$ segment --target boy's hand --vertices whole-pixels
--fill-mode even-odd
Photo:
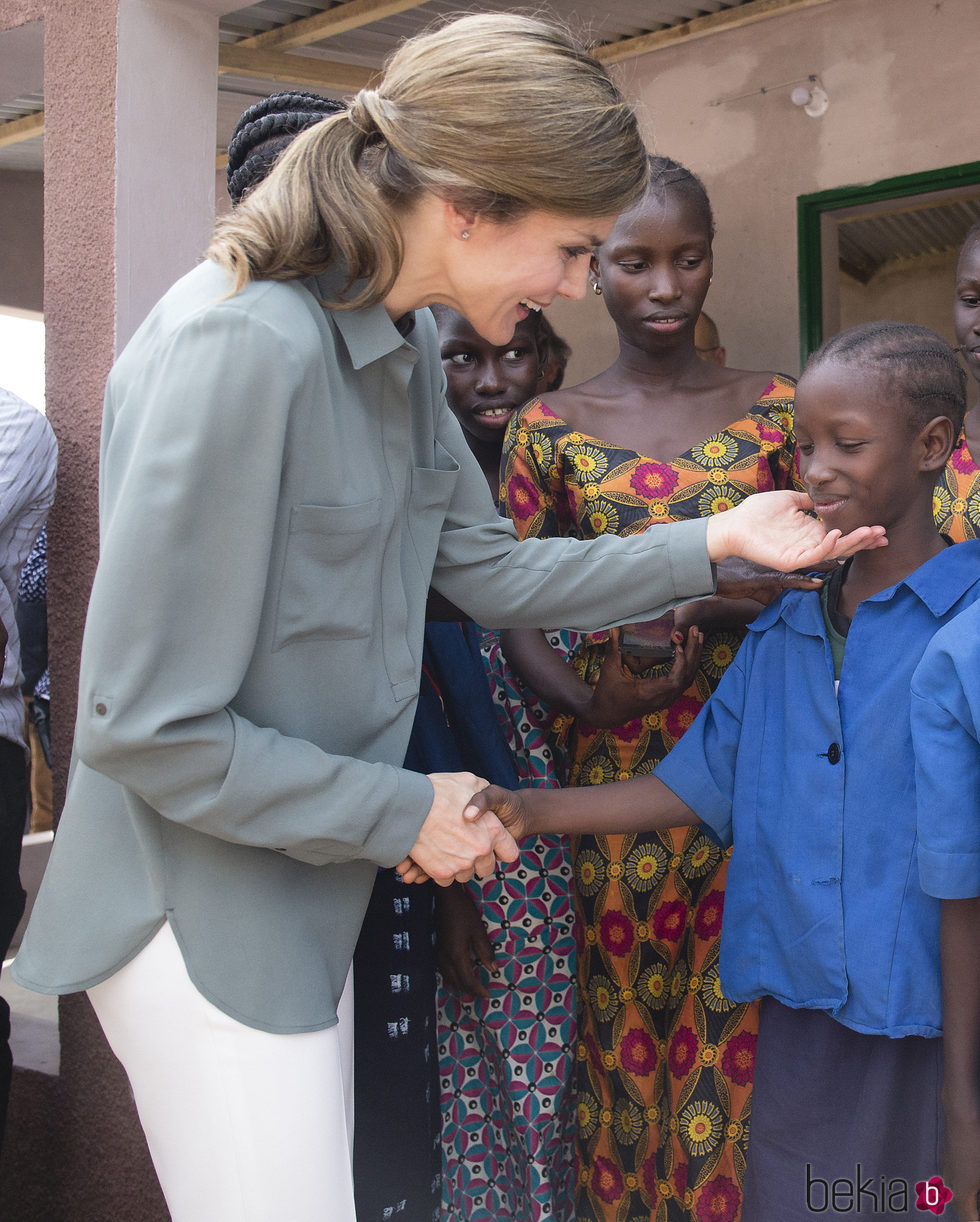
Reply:
[[[429,875],[439,886],[447,886],[455,880],[463,883],[474,876],[484,877],[492,873],[497,861],[514,861],[518,855],[517,844],[492,815],[479,822],[473,817],[463,819],[460,813],[473,791],[487,782],[469,773],[428,774],[433,790],[433,802],[408,857],[396,868],[406,882],[424,881],[422,874]]]
[[[506,830],[515,840],[519,840],[532,833],[530,821],[526,807],[528,797],[534,790],[510,790],[494,785],[489,785],[472,796],[463,812],[463,820],[474,821],[481,819],[490,811],[494,814]]]

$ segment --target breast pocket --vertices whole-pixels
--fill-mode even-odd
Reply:
[[[283,566],[273,640],[274,650],[296,641],[363,638],[370,636],[380,577],[380,498],[360,504],[339,506],[301,505],[292,508]]]
[[[427,583],[431,574],[447,509],[451,501],[460,470],[459,464],[448,450],[436,440],[435,447],[435,468],[415,467],[412,472],[409,513],[409,528],[421,569]]]

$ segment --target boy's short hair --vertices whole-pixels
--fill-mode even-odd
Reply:
[[[913,323],[886,320],[860,324],[840,332],[823,343],[808,360],[807,371],[827,361],[877,370],[887,381],[889,388],[906,407],[906,418],[910,432],[915,434],[936,416],[945,416],[951,419],[957,438],[962,431],[967,401],[967,377],[952,347],[940,336],[930,329]]]

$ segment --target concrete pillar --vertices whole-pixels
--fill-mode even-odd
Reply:
[[[97,481],[100,423],[105,380],[113,360],[161,293],[196,262],[207,242],[214,215],[217,15],[229,7],[226,0],[86,0],[1,0],[0,29],[44,19],[45,154],[44,293],[47,410],[60,444],[58,497],[49,521],[49,632],[56,811],[63,802],[76,702],[78,661],[87,602],[98,554]],[[85,997],[69,997],[61,1003],[61,1076],[42,1084],[26,1071],[15,1084],[8,1134],[19,1134],[4,1156],[4,1215],[24,1220],[57,1216],[83,1222],[123,1219],[163,1222],[168,1218],[121,1069],[111,1056]],[[24,1132],[32,1117],[46,1118],[45,1132]]]

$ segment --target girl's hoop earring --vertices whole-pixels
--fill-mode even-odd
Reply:
[[[592,279],[591,283],[592,291],[598,296],[602,296],[603,292],[601,285],[598,281]]]

